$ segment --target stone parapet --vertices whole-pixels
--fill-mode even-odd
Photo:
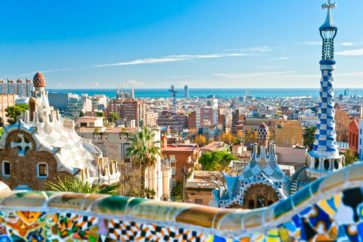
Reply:
[[[211,241],[221,239],[248,239],[253,242],[258,238],[274,238],[279,237],[283,242],[291,239],[306,240],[334,240],[341,239],[354,240],[354,234],[338,232],[342,230],[346,231],[363,226],[363,191],[363,164],[358,163],[330,175],[319,179],[311,183],[295,194],[269,207],[255,210],[227,209],[222,209],[190,204],[163,202],[138,198],[92,194],[17,191],[12,193],[0,191],[0,224],[4,229],[0,230],[0,236],[8,237],[11,241],[20,238],[27,240],[31,238],[65,239],[112,240],[138,240],[142,241],[149,237],[150,241],[172,239],[195,241]]]

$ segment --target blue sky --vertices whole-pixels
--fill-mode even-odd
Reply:
[[[114,88],[118,85],[133,85],[137,88],[144,87],[167,87],[174,83],[177,88],[187,83],[190,87],[236,88],[267,87],[319,87],[320,74],[318,65],[321,49],[318,28],[324,21],[326,13],[321,8],[322,1],[318,0],[197,0],[76,0],[66,0],[58,1],[40,0],[34,1],[28,0],[0,1],[1,16],[0,27],[1,32],[0,45],[0,78],[6,79],[31,78],[36,71],[44,71],[49,88]],[[335,22],[339,28],[336,44],[336,87],[363,87],[363,14],[363,0],[340,0],[333,14]]]

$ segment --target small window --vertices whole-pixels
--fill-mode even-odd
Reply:
[[[319,159],[317,158],[315,158],[315,164],[314,162],[315,168],[316,169],[320,168],[319,167]]]
[[[203,204],[203,200],[201,199],[195,199],[195,204],[201,204],[202,205]]]
[[[43,162],[42,163],[38,163],[37,166],[37,177],[40,178],[48,178],[48,164]]]
[[[11,165],[9,161],[3,161],[2,164],[2,175],[5,177],[10,177],[11,173]]]

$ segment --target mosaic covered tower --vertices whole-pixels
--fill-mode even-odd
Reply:
[[[344,157],[339,155],[336,139],[335,123],[334,116],[335,116],[334,105],[333,74],[336,63],[334,59],[334,40],[337,34],[337,27],[334,25],[331,12],[337,5],[329,0],[328,1],[322,5],[322,8],[327,10],[327,14],[325,22],[319,29],[322,40],[322,58],[320,62],[320,67],[322,75],[321,82],[319,110],[318,115],[319,122],[317,126],[317,130],[315,136],[315,141],[313,146],[313,150],[308,153],[310,162],[308,171],[309,177],[318,178],[343,167]]]

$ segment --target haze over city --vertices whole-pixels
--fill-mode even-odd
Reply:
[[[320,9],[316,7],[316,0],[293,1],[248,0],[244,1],[233,0],[169,1],[77,1],[68,0],[50,4],[48,0],[22,2],[12,1],[4,1],[0,3],[2,11],[0,51],[2,57],[0,61],[0,78],[5,79],[31,78],[36,70],[47,74],[48,88],[113,88],[131,79],[137,88],[165,88],[174,83],[178,88],[186,84],[193,88],[253,88],[257,87],[272,88],[318,88],[320,75],[317,61],[320,57],[321,42],[317,29],[324,18]],[[336,10],[341,28],[336,39],[336,59],[338,63],[336,78],[336,88],[363,87],[363,35],[361,30],[363,2],[355,0],[344,0]]]

